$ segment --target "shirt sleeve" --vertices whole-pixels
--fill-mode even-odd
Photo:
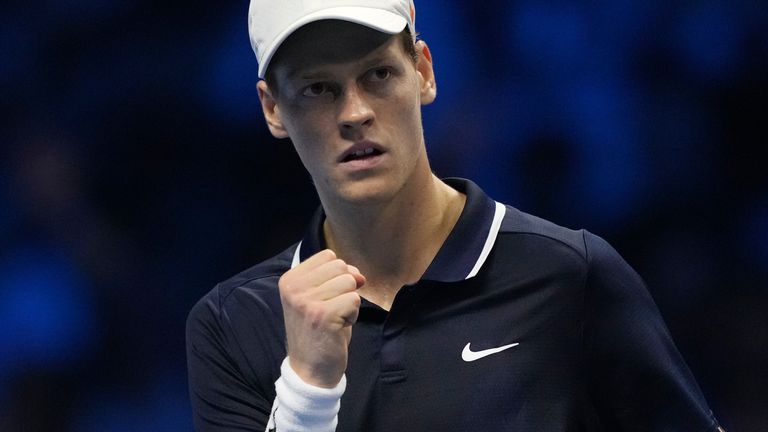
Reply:
[[[607,242],[585,231],[584,237],[587,254],[588,270],[585,291],[585,318],[584,339],[590,383],[590,391],[597,415],[604,430],[619,431],[717,431],[719,427],[688,367],[675,346],[656,306],[640,277]]]
[[[188,317],[186,329],[187,357],[189,387],[195,430],[201,432],[264,431],[268,421],[274,393],[269,394],[267,389],[261,389],[244,375],[245,362],[241,360],[240,348],[218,303],[215,289],[194,306]]]

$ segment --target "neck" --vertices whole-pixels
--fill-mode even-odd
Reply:
[[[465,196],[430,174],[425,179],[422,185],[411,184],[389,201],[372,205],[368,203],[359,205],[352,204],[329,206],[324,203],[326,215],[324,234],[328,247],[334,250],[339,257],[351,264],[357,266],[366,277],[367,281],[361,292],[364,297],[384,295],[384,308],[388,306],[397,290],[404,285],[414,283],[420,279],[444,242],[458,219],[465,202]]]

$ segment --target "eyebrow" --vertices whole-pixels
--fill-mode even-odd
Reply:
[[[377,64],[385,63],[391,61],[392,56],[387,51],[382,53],[378,53],[369,60],[364,62],[363,63],[364,68],[367,69]]]
[[[289,80],[297,79],[306,80],[327,79],[333,75],[329,73],[321,70],[313,70],[313,67],[305,68],[301,66],[295,67],[286,66],[286,78]],[[377,64],[383,63],[391,59],[392,55],[387,52],[382,52],[374,54],[370,59],[361,61],[362,69],[368,69]]]
[[[289,78],[298,78],[304,80],[310,80],[325,79],[330,78],[331,74],[324,72],[320,71],[316,72],[311,70],[305,73],[300,73],[302,71],[298,70],[290,74],[289,73]]]

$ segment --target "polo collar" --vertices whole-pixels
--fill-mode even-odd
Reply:
[[[491,199],[473,181],[457,178],[450,178],[442,180],[450,186],[466,195],[466,203],[456,224],[421,279],[442,282],[455,282],[474,277],[479,271],[486,260],[496,240],[506,209],[504,205]],[[316,212],[303,239],[298,245],[294,253],[292,268],[316,253],[326,248],[322,227],[325,219],[325,214],[321,206]]]

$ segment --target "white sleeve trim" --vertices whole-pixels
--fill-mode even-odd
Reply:
[[[340,406],[340,400],[346,388],[346,377],[342,376],[341,381],[335,387],[330,389],[318,387],[308,384],[301,379],[290,366],[288,357],[281,363],[281,377],[275,382],[276,394],[266,431],[289,432],[303,432],[307,431],[320,432],[334,432],[338,422],[338,413]]]

